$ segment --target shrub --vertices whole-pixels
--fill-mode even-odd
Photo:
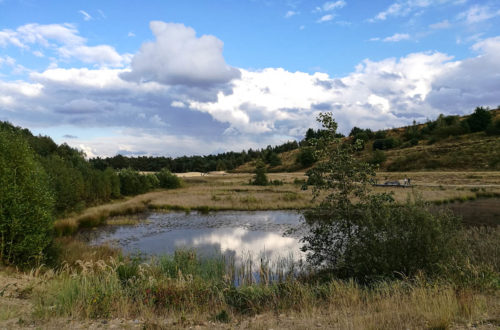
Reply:
[[[170,172],[168,169],[164,168],[158,173],[156,175],[159,181],[159,187],[167,189],[173,189],[178,188],[181,186],[181,182],[180,178]]]
[[[496,135],[500,135],[500,119],[498,119],[496,120],[486,128],[486,134],[491,136]]]
[[[375,132],[374,137],[376,139],[382,139],[386,138],[387,134],[387,131],[384,131],[383,130]]]
[[[386,161],[387,157],[383,151],[379,150],[375,150],[372,155],[372,158],[370,159],[370,163],[375,165],[379,165]]]
[[[375,175],[373,167],[355,158],[356,146],[349,148],[342,148],[339,141],[332,140],[319,144],[322,148],[318,150],[325,160],[312,169],[312,173],[322,180],[314,186],[315,197],[325,196],[319,206],[305,213],[309,232],[302,240],[305,244],[302,249],[308,253],[307,258],[310,263],[319,268],[325,269],[342,278],[353,278],[362,282],[368,282],[381,278],[392,278],[401,275],[413,276],[422,271],[432,275],[440,270],[442,265],[447,265],[457,252],[453,239],[459,227],[460,220],[450,213],[442,212],[434,215],[420,199],[401,205],[395,205],[393,198],[387,194],[374,194],[368,188]],[[330,114],[322,114],[319,118],[325,127],[335,132],[337,125]]]
[[[297,157],[297,162],[303,166],[304,167],[308,167],[314,164],[317,160],[317,159],[314,152],[314,148],[310,147],[302,147]]]
[[[142,189],[141,184],[140,174],[138,172],[131,169],[124,169],[119,171],[118,175],[120,180],[120,189],[122,195],[134,195],[140,193]]]
[[[24,139],[20,136],[7,131],[0,131],[0,258],[3,262],[21,265],[26,265],[42,261],[45,253],[52,241],[53,221],[52,213],[53,207],[53,200],[48,188],[47,177],[42,167],[35,159],[35,155]]]
[[[482,107],[477,107],[474,112],[474,113],[469,116],[470,117],[466,120],[470,128],[471,132],[477,132],[485,130],[491,123],[492,119],[492,118],[491,114],[489,110]]]
[[[373,146],[373,150],[378,150],[376,149],[383,150],[391,149],[400,145],[400,141],[398,139],[394,138],[388,138],[384,139],[378,139],[374,141]]]
[[[264,186],[268,184],[269,183],[267,178],[266,171],[266,167],[264,163],[260,160],[258,160],[256,164],[256,166],[254,178],[252,182],[253,185],[259,185]]]

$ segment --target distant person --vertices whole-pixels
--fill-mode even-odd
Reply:
[[[403,185],[405,186],[408,185],[408,181],[406,177],[405,177],[403,181]]]
[[[407,179],[408,185],[409,187],[411,184],[411,179],[409,178]]]

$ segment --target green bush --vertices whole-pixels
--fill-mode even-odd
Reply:
[[[27,265],[43,261],[45,253],[52,241],[53,225],[52,211],[53,207],[53,199],[48,187],[47,177],[41,165],[35,160],[35,156],[27,141],[17,134],[6,131],[0,131],[0,260],[8,264]]]
[[[482,107],[477,107],[474,112],[474,113],[469,116],[470,117],[466,120],[470,128],[471,132],[477,132],[485,130],[491,123],[492,119],[492,118],[491,114],[489,110]]]
[[[496,135],[500,135],[500,119],[497,119],[491,124],[487,127],[485,131],[487,135],[492,136]]]
[[[377,149],[381,150],[385,150],[394,148],[400,145],[401,144],[399,140],[399,139],[394,138],[390,137],[392,138],[380,139],[376,139],[373,144],[373,150],[377,150]]]
[[[178,188],[180,187],[182,183],[179,177],[171,173],[168,169],[164,168],[159,172],[156,175],[159,181],[159,187],[167,189],[173,189]]]
[[[304,147],[302,148],[301,148],[299,153],[298,153],[296,161],[304,167],[308,167],[314,164],[317,160],[317,159],[314,152],[314,148],[310,147]]]
[[[387,158],[387,157],[383,151],[379,150],[375,150],[373,153],[371,158],[369,162],[372,164],[377,165],[379,165],[385,162]]]
[[[140,174],[138,172],[131,169],[124,169],[120,170],[118,174],[120,182],[120,190],[121,194],[126,196],[129,195],[134,195],[139,193],[142,191]]]
[[[266,186],[269,182],[266,173],[266,168],[265,163],[260,160],[258,160],[256,164],[256,166],[254,178],[252,182],[250,182],[254,185]]]

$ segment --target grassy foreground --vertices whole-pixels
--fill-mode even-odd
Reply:
[[[468,256],[470,262],[465,267],[444,270],[443,276],[428,279],[423,275],[412,278],[378,282],[369,286],[328,278],[287,260],[282,260],[274,263],[264,260],[258,266],[245,262],[239,264],[223,256],[200,260],[193,251],[179,251],[174,255],[148,260],[122,257],[119,251],[104,246],[92,247],[71,239],[63,239],[60,243],[64,246],[61,266],[51,269],[39,268],[25,274],[6,269],[0,269],[0,328],[35,327],[43,328],[66,327],[78,328],[115,326],[147,329],[196,327],[209,328],[287,328],[388,329],[415,328],[438,329],[461,328],[494,328],[500,326],[500,258],[500,228],[467,229],[463,234],[469,247]]]

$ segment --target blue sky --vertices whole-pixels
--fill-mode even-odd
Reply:
[[[359,1],[350,0],[318,1],[229,0],[193,1],[57,1],[0,0],[0,120],[6,120],[82,149],[90,156],[111,156],[117,153],[132,155],[164,155],[203,154],[260,147],[301,138],[308,127],[316,125],[315,118],[320,111],[332,111],[344,134],[354,125],[375,129],[399,126],[436,117],[439,113],[462,114],[471,112],[475,106],[497,106],[500,102],[500,10],[498,1],[445,0]]]

